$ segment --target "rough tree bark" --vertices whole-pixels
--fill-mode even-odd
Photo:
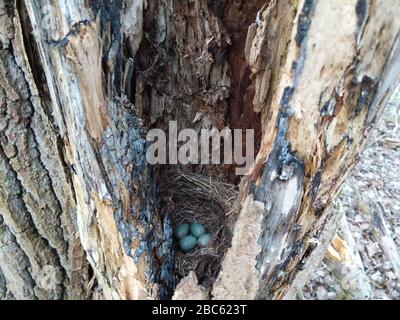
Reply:
[[[51,0],[0,0],[0,299],[41,299],[150,299],[171,297],[174,287],[171,218],[159,204],[156,169],[146,163],[145,127],[165,128],[170,120],[178,120],[179,127],[255,128],[259,149],[257,159],[248,176],[242,179],[231,248],[227,252],[221,265],[221,272],[210,293],[211,298],[279,299],[295,297],[315,265],[321,261],[336,230],[337,217],[329,209],[346,176],[355,163],[366,139],[396,84],[400,73],[400,3],[395,0],[263,0],[196,0],[121,0],[117,1]],[[184,292],[196,277],[192,274],[177,287]],[[231,166],[216,170],[234,181]],[[50,269],[56,285],[49,288],[45,284]],[[203,288],[193,288],[204,295]]]

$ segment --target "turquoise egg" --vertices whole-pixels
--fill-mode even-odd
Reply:
[[[189,252],[193,250],[195,248],[197,243],[197,239],[194,237],[189,235],[182,238],[179,242],[180,249],[184,252]]]
[[[176,239],[180,240],[181,239],[189,234],[189,228],[190,230],[189,224],[185,224],[187,223],[183,224],[182,224],[175,228],[177,229],[174,230],[174,234],[176,238]]]
[[[206,231],[203,225],[198,223],[193,223],[192,225],[191,223],[190,230],[191,232],[194,237],[198,238],[206,233]]]
[[[201,248],[207,247],[207,245],[211,242],[212,238],[213,237],[209,234],[203,234],[203,235],[199,237],[197,241],[197,245]]]

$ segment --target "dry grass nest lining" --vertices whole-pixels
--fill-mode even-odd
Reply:
[[[238,195],[238,188],[234,185],[226,182],[217,177],[200,175],[201,174],[184,172],[180,170],[170,170],[161,182],[162,195],[168,195],[173,202],[174,208],[172,215],[173,225],[174,228],[183,223],[192,223],[196,222],[204,225],[208,233],[212,234],[213,240],[206,248],[201,249],[197,248],[193,252],[187,253],[181,252],[177,246],[177,242],[175,240],[175,270],[177,278],[180,279],[188,275],[190,271],[195,271],[201,285],[208,288],[214,283],[219,272],[222,259],[231,242],[232,233],[229,226],[232,222],[233,217],[232,212],[234,203]]]

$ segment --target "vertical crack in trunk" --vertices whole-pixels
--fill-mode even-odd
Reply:
[[[172,1],[168,4],[162,1],[149,2],[144,17],[144,37],[135,58],[136,98],[135,107],[145,124],[151,128],[158,128],[168,133],[169,121],[177,121],[178,130],[193,128],[199,133],[201,129],[217,128],[221,130],[227,127],[234,129],[255,129],[256,153],[261,141],[261,119],[253,107],[254,87],[250,67],[245,58],[245,46],[248,28],[256,19],[257,12],[261,9],[263,1],[237,1],[233,4],[226,1],[203,1]],[[201,221],[214,233],[219,246],[214,259],[206,252],[183,256],[175,246],[175,270],[177,281],[189,274],[190,269],[196,271],[199,282],[210,290],[220,270],[220,263],[231,240],[232,227],[235,222],[236,216],[232,210],[234,199],[237,193],[233,184],[238,184],[240,178],[235,175],[235,165],[190,165],[185,167],[168,165],[158,167],[158,180],[161,190],[161,210],[167,213],[175,228],[180,222]],[[210,191],[217,185],[232,191],[228,206],[221,199],[205,200],[211,196],[199,189],[197,183],[204,180],[205,184],[210,184]],[[198,198],[206,198],[199,207]]]

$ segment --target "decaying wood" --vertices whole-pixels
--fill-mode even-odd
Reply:
[[[384,218],[383,213],[383,208],[379,203],[374,205],[374,209],[372,215],[372,223],[374,227],[374,236],[385,254],[392,265],[395,274],[398,280],[400,279],[400,255],[395,242],[391,236],[391,232]]]
[[[282,298],[296,281],[299,269],[306,264],[310,254],[316,247],[313,239],[319,239],[327,225],[330,206],[343,181],[354,164],[365,139],[395,86],[398,79],[397,67],[399,56],[395,54],[399,43],[399,32],[400,24],[396,16],[400,9],[396,1],[336,1],[320,2],[309,0],[300,2],[290,36],[286,39],[278,38],[288,44],[283,67],[275,87],[263,90],[273,90],[273,99],[263,112],[263,137],[260,151],[250,177],[243,181],[241,200],[252,194],[254,199],[263,203],[265,208],[260,233],[255,234],[263,250],[253,262],[259,274],[253,274],[259,287],[253,298]],[[252,209],[242,205],[241,215]],[[230,267],[223,264],[221,273]],[[258,50],[254,41],[252,50]],[[272,1],[269,6],[277,5]]]
[[[224,258],[221,271],[212,290],[215,299],[238,298],[291,298],[306,280],[311,268],[320,262],[335,231],[337,218],[330,210],[334,198],[356,160],[365,140],[397,82],[400,73],[399,2],[395,0],[284,1],[134,0],[110,1],[0,0],[0,298],[45,299],[99,298],[122,299],[166,298],[172,295],[174,287],[171,217],[159,206],[156,169],[146,163],[146,127],[166,129],[169,120],[177,120],[180,128],[254,128],[260,151],[248,177],[242,180],[232,244]],[[232,174],[233,165],[214,168],[200,166],[192,169],[237,180]],[[50,290],[41,285],[49,267],[54,273],[54,285]],[[198,288],[193,273],[188,281]]]
[[[343,214],[340,224],[339,232],[335,235],[326,253],[324,261],[332,271],[342,289],[346,299],[368,299],[372,297],[371,286],[365,273],[363,264],[360,255],[355,246],[355,241],[350,231],[346,216]]]
[[[190,272],[188,276],[183,279],[177,286],[172,299],[175,300],[208,300],[208,296],[209,294],[206,289],[199,285],[195,272]]]
[[[145,161],[145,142],[140,121],[129,102],[124,99],[122,75],[129,71],[130,57],[120,55],[119,51],[125,44],[135,50],[139,41],[142,10],[136,1],[124,1],[124,11],[131,16],[124,30],[131,33],[125,37],[121,33],[120,27],[112,24],[121,17],[121,9],[115,4],[91,5],[84,1],[15,1],[1,1],[2,17],[9,25],[2,29],[1,83],[2,93],[2,117],[0,161],[2,179],[0,209],[5,222],[3,240],[10,246],[20,246],[21,255],[6,255],[13,261],[0,265],[8,284],[12,282],[10,264],[24,261],[18,275],[27,283],[8,289],[18,298],[43,298],[64,298],[85,297],[85,287],[89,281],[88,261],[105,298],[128,299],[155,297],[162,293],[157,290],[156,282],[169,281],[168,258],[161,258],[168,250],[168,230],[157,215],[156,193],[151,171]],[[34,286],[42,268],[47,265],[53,266],[57,273],[57,288],[51,292],[42,292]],[[42,25],[45,12],[42,8],[50,8],[55,27]],[[6,235],[11,231],[16,239]],[[166,246],[158,248],[165,239]]]
[[[341,216],[336,214],[332,209],[326,220],[326,225],[318,234],[318,238],[314,238],[310,239],[310,248],[308,252],[306,252],[306,257],[298,269],[294,278],[282,299],[287,300],[303,299],[303,295],[302,292],[304,287],[310,279],[312,274],[319,266],[328,249],[332,239],[335,235],[340,224]]]
[[[163,268],[168,259],[161,260],[164,254],[169,254],[168,245],[158,248],[164,240],[168,242],[170,236],[157,215],[155,184],[145,159],[145,141],[140,122],[130,101],[125,101],[123,92],[125,72],[129,72],[129,66],[140,37],[140,26],[135,25],[142,23],[140,5],[134,1],[123,1],[124,11],[132,15],[129,20],[121,20],[121,7],[116,3],[89,4],[84,1],[72,1],[63,3],[43,1],[39,2],[26,2],[26,12],[31,23],[37,32],[34,39],[41,62],[54,108],[54,120],[65,147],[66,163],[74,169],[71,180],[76,197],[78,231],[89,260],[106,298],[138,299],[158,296],[156,284],[162,272],[154,267]],[[58,24],[55,30],[36,28],[41,21],[40,8],[50,4],[55,8],[54,17]],[[132,51],[123,56],[120,52],[126,44]],[[132,31],[133,27],[137,32],[125,36],[121,31]],[[121,30],[118,21],[129,24]],[[168,278],[168,272],[165,268],[164,275]]]
[[[257,243],[257,238],[253,236],[260,233],[262,214],[264,210],[263,203],[255,201],[250,195],[245,202],[245,207],[249,209],[242,213],[236,223],[235,231],[231,247],[226,254],[223,263],[223,268],[214,285],[212,294],[214,299],[220,300],[239,299],[250,299],[254,297],[258,289],[258,283],[257,279],[259,272],[253,262],[262,250],[261,246]],[[238,273],[238,266],[240,266],[240,270]]]

